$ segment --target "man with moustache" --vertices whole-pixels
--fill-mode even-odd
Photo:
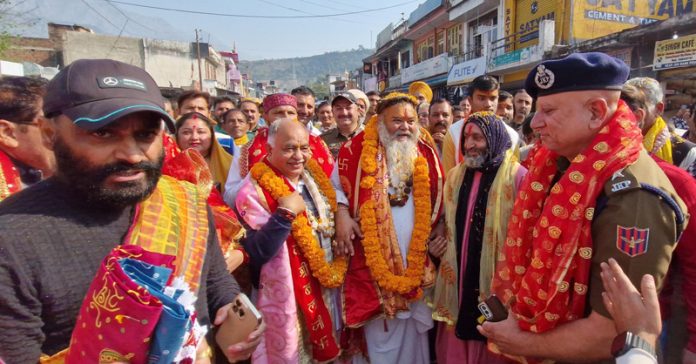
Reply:
[[[331,109],[336,121],[336,127],[328,131],[321,135],[322,140],[326,143],[334,158],[336,158],[342,145],[353,137],[361,130],[360,117],[357,105],[358,101],[352,93],[348,92],[343,92],[334,97],[331,102]]]
[[[332,111],[332,107],[329,101],[325,100],[320,102],[317,107],[317,118],[320,125],[320,130],[322,134],[336,127],[336,123]]]
[[[297,105],[297,118],[309,131],[312,136],[321,136],[321,131],[314,126],[313,122],[315,114],[315,105],[316,101],[314,92],[307,86],[299,86],[291,91],[291,95],[295,97]]]
[[[514,116],[511,121],[512,127],[517,130],[521,132],[522,125],[526,117],[531,113],[533,101],[532,97],[523,89],[520,89],[515,92],[513,97],[514,111]]]
[[[416,112],[416,99],[412,96],[400,93],[393,93],[384,98],[378,106],[378,117],[372,117],[363,131],[342,146],[337,163],[341,184],[347,196],[351,216],[358,217],[362,234],[353,240],[354,255],[350,259],[348,271],[343,288],[345,325],[353,330],[364,331],[364,336],[357,332],[350,332],[353,347],[361,348],[366,346],[369,360],[375,363],[429,363],[428,330],[433,327],[432,312],[425,302],[422,291],[432,286],[434,279],[434,266],[428,255],[428,244],[444,244],[444,225],[440,219],[444,177],[437,153],[420,132]]]
[[[3,76],[0,80],[0,201],[12,194],[51,176],[54,172],[55,166],[55,160],[52,152],[41,143],[41,134],[39,128],[39,120],[43,118],[42,99],[45,92],[45,81],[26,77]]]
[[[454,119],[452,107],[448,100],[441,98],[433,101],[430,107],[428,115],[428,130],[433,138],[439,155],[442,153],[442,143],[449,127],[450,127]]]
[[[40,122],[43,141],[56,154],[57,170],[54,177],[20,192],[0,203],[0,294],[3,308],[0,312],[0,357],[11,363],[37,363],[42,353],[59,359],[80,356],[80,352],[71,352],[69,347],[77,342],[108,347],[109,343],[75,334],[81,306],[94,308],[109,325],[95,325],[115,335],[134,319],[139,325],[142,310],[121,311],[122,297],[107,294],[111,299],[101,311],[103,301],[92,302],[88,291],[97,271],[105,257],[124,248],[134,247],[174,258],[177,263],[173,276],[182,277],[194,292],[196,320],[204,331],[223,322],[240,287],[227,272],[216,234],[214,222],[206,203],[208,189],[161,175],[163,159],[163,120],[171,131],[174,122],[163,109],[162,99],[155,81],[142,69],[113,60],[77,60],[56,75],[47,88],[44,106],[47,119]],[[256,346],[265,327],[261,327],[239,344],[222,349],[230,360],[247,359]],[[126,361],[130,350],[122,353],[109,351],[108,355]],[[186,221],[172,221],[170,216],[190,216]],[[98,357],[82,357],[87,362],[98,362]],[[204,360],[209,352],[199,352],[196,358]],[[126,344],[141,347],[141,341]]]
[[[266,124],[260,121],[261,115],[259,108],[261,103],[258,99],[254,98],[241,98],[239,105],[239,109],[245,114],[246,114],[249,120],[249,130],[247,134],[249,140],[253,140],[258,130],[258,128]]]
[[[432,247],[433,255],[440,259],[434,299],[434,318],[440,321],[436,343],[437,363],[498,363],[503,361],[486,350],[486,339],[476,329],[476,320],[481,315],[476,305],[490,295],[490,284],[497,261],[504,260],[500,254],[505,243],[507,221],[512,210],[517,190],[527,170],[517,162],[511,149],[511,142],[501,119],[491,112],[478,112],[469,116],[465,123],[463,140],[464,162],[451,170],[447,175],[445,187],[445,216],[449,238],[445,247]]]

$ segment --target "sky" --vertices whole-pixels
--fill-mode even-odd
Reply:
[[[81,0],[75,4],[92,5],[86,12],[92,12],[93,8],[104,14],[105,6],[115,10],[114,6],[128,15],[162,19],[168,23],[184,38],[189,34],[191,42],[195,39],[194,28],[202,29],[202,41],[210,41],[216,49],[235,46],[240,55],[240,59],[251,60],[309,56],[332,51],[343,51],[363,47],[374,48],[377,34],[390,23],[400,21],[403,11],[405,19],[423,0],[388,0],[382,1],[356,0],[145,0]],[[176,12],[126,5],[125,2],[155,7],[183,9],[204,12],[262,16],[302,16],[335,14],[369,10],[358,14],[330,17],[282,19],[226,17]],[[141,33],[146,38],[148,31],[141,26],[132,22],[125,25],[126,33]],[[105,31],[118,34],[118,22],[114,26]],[[34,0],[40,3],[60,2],[65,0]],[[373,9],[392,7],[381,11]],[[110,18],[109,13],[103,18]]]
[[[273,16],[300,16],[334,14],[382,8],[400,4],[406,4],[388,9],[335,17],[282,19],[239,18],[189,14],[142,8],[121,4],[114,4],[121,9],[146,15],[164,17],[167,21],[181,30],[188,29],[193,36],[195,28],[202,29],[205,37],[208,33],[230,45],[235,45],[242,59],[254,60],[316,55],[331,51],[339,51],[353,49],[361,45],[366,48],[373,48],[377,34],[391,22],[398,22],[401,18],[401,11],[406,18],[418,5],[419,1],[397,0],[380,1],[360,0],[277,0],[272,1],[260,0],[199,0],[195,1],[169,0],[127,0],[131,2],[155,6],[218,13]]]

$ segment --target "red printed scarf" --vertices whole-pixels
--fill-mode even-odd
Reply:
[[[21,182],[19,173],[11,160],[4,152],[0,151],[0,201],[12,194],[18,192],[21,188]]]
[[[512,304],[511,309],[523,330],[541,333],[552,329],[562,323],[582,317],[585,307],[593,247],[591,227],[596,201],[606,182],[615,173],[636,161],[642,148],[641,130],[637,127],[632,114],[624,102],[620,101],[617,110],[609,122],[604,126],[585,150],[574,158],[569,167],[557,183],[552,186],[551,182],[557,171],[556,162],[558,155],[543,147],[536,154],[516,200],[509,225],[505,247],[506,261],[499,266],[493,281],[493,290],[507,302]]]

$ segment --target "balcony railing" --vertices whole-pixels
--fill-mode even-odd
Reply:
[[[460,63],[464,62],[481,57],[485,55],[485,46],[469,46],[463,51],[458,52],[453,54],[454,58],[454,63]]]
[[[489,49],[487,57],[488,71],[523,67],[531,62],[540,61],[544,52],[550,50],[554,42],[554,20],[543,20],[536,26],[530,30],[523,32],[519,32],[494,40],[490,41]],[[524,47],[520,45],[528,42],[534,39],[538,39],[537,44]]]

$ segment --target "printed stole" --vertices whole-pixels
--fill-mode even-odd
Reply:
[[[224,202],[219,191],[213,187],[213,178],[210,170],[204,158],[194,149],[189,149],[182,151],[177,150],[172,150],[165,148],[168,152],[162,170],[163,175],[171,176],[181,181],[187,181],[197,186],[202,191],[210,191],[207,202],[213,213],[216,230],[223,254],[227,253],[231,249],[237,248],[239,239],[243,236],[245,232],[238,220],[236,215],[232,209]]]
[[[207,205],[208,190],[187,182],[183,182],[168,176],[162,176],[153,194],[144,201],[137,207],[134,222],[125,239],[124,244],[138,245],[149,251],[175,256],[175,268],[174,277],[182,276],[189,285],[194,293],[198,293],[203,264],[206,253],[209,234],[209,225]]]
[[[242,147],[239,163],[240,165],[240,174],[242,178],[246,176],[254,164],[263,161],[267,154],[268,127],[258,128],[257,134],[251,142]],[[316,160],[324,171],[327,176],[331,176],[334,166],[334,160],[329,149],[320,137],[310,134],[309,139],[309,144],[312,154],[312,158]]]
[[[606,182],[616,172],[635,162],[643,148],[641,133],[630,110],[624,102],[620,101],[616,112],[585,149],[571,161],[570,165],[555,185],[550,185],[557,171],[556,161],[558,155],[543,147],[537,152],[516,199],[508,229],[504,253],[507,260],[497,270],[493,283],[493,291],[507,302],[514,298],[511,309],[523,330],[535,332],[545,332],[563,323],[580,318],[584,314],[593,246],[591,228],[596,200]]]
[[[293,288],[296,301],[302,313],[312,346],[312,358],[319,362],[326,362],[336,359],[340,354],[340,348],[334,336],[331,316],[322,295],[321,286],[316,278],[312,275],[309,265],[291,233],[286,241],[290,266],[292,275]],[[259,185],[257,186],[262,190],[270,212],[275,212],[278,207],[277,201],[271,196],[270,192]],[[295,189],[286,178],[281,176],[292,193]],[[269,165],[279,175],[278,171]]]
[[[516,194],[515,181],[520,166],[511,148],[505,152],[505,157],[497,172],[489,193],[486,208],[481,256],[481,273],[479,281],[480,297],[487,298],[490,293],[490,284],[495,272],[495,265],[499,258],[504,259],[502,252],[507,231],[506,227],[511,213]],[[459,164],[447,173],[444,195],[445,201],[444,207],[447,225],[447,231],[449,240],[447,249],[441,260],[436,281],[433,298],[433,318],[451,325],[455,324],[459,315],[461,279],[458,278],[461,274],[457,261],[463,257],[457,256],[456,244],[459,244],[456,237],[455,218],[460,190],[467,169],[465,165]],[[462,251],[466,251],[467,247],[462,241]],[[466,269],[465,265],[461,265],[461,272]]]
[[[407,299],[399,295],[381,291],[367,266],[364,249],[361,243],[354,243],[355,254],[351,257],[343,288],[343,317],[346,327],[357,328],[378,316],[386,314],[390,315],[399,310],[407,310]],[[362,174],[360,163],[364,133],[360,133],[350,141],[346,142],[339,152],[338,165],[341,185],[348,198],[352,216],[357,216],[360,207],[365,201],[374,199],[372,191],[360,187],[360,181]],[[444,179],[444,175],[437,153],[431,143],[426,139],[419,139],[418,146],[420,154],[426,158],[428,163],[431,190],[430,194],[432,210],[431,219],[431,224],[437,221],[442,211]],[[434,282],[434,268],[431,262],[427,259],[425,273],[432,272],[424,277],[424,284],[429,285]],[[385,193],[383,200],[384,208],[390,209],[388,198]],[[394,226],[383,226],[379,228],[393,230]],[[383,167],[378,167],[378,174],[384,174]],[[399,250],[398,245],[389,250]],[[400,259],[397,264],[401,265]]]
[[[137,245],[148,251],[157,253],[170,255],[174,257],[174,277],[183,276],[194,294],[198,295],[202,268],[207,249],[209,230],[206,199],[207,195],[200,187],[168,176],[162,176],[159,181],[153,193],[136,207],[135,218],[122,245]],[[43,354],[40,360],[40,364],[64,364],[69,347],[49,357]]]
[[[0,151],[0,201],[21,190],[21,180],[18,172],[11,159],[4,152]]]

